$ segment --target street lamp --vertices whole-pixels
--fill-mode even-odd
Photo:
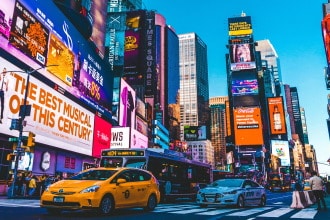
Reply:
[[[12,188],[9,194],[11,194],[8,196],[12,197],[14,196],[15,186],[17,179],[19,157],[23,152],[24,154],[24,148],[22,148],[23,128],[23,124],[25,117],[30,115],[30,109],[31,111],[30,105],[27,113],[27,109],[29,107],[25,104],[27,104],[27,98],[29,90],[29,84],[30,74],[31,74],[41,69],[52,66],[59,66],[57,65],[47,65],[49,66],[45,66],[29,71],[6,71],[10,73],[15,72],[27,73],[27,78],[25,90],[24,99],[23,105],[20,106],[20,109],[18,123],[18,127],[19,135],[16,150],[16,155],[15,159],[14,172],[13,174],[14,176],[12,184]]]

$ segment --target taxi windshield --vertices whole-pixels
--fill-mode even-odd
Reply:
[[[67,179],[70,180],[105,180],[109,178],[115,173],[118,172],[115,170],[88,170],[84,172],[82,172]]]

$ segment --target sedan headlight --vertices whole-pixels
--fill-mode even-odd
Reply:
[[[232,190],[234,191],[224,192],[222,193],[224,194],[237,194],[237,190]]]
[[[81,191],[80,193],[88,193],[97,192],[100,187],[99,185],[94,185],[92,186],[87,188]]]

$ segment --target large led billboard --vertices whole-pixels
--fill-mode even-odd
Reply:
[[[253,29],[252,31],[252,26],[251,17],[249,16],[242,16],[240,17],[228,18],[228,24],[229,36],[235,36],[248,35],[252,35]]]
[[[256,66],[254,54],[254,48],[253,44],[249,43],[244,43],[240,44],[232,44],[229,46],[230,52],[231,66],[231,70],[234,71],[238,71],[246,69],[252,69],[256,68]]]
[[[246,145],[261,145],[264,143],[263,140],[262,124],[261,119],[261,115],[260,108],[256,107],[251,107],[249,108],[245,107],[241,107],[243,108],[238,108],[234,109],[234,124],[235,140],[235,144],[239,146]]]
[[[23,128],[24,131],[33,131],[36,135],[36,142],[49,145],[50,143],[58,148],[68,150],[90,156],[92,155],[94,124],[94,113],[82,107],[65,96],[51,88],[47,85],[34,77],[30,75],[29,82],[29,90],[26,101],[31,107],[31,111],[30,115],[25,117],[26,124]],[[6,74],[7,84],[4,99],[3,118],[0,124],[0,133],[12,136],[18,136],[18,130],[10,130],[12,119],[19,119],[20,106],[24,104],[23,100],[25,96],[27,77],[26,73],[15,65],[0,57],[1,71],[5,68],[8,72]]]
[[[246,71],[232,72],[232,79],[231,90],[233,101],[233,107],[241,107],[258,106],[260,102],[259,99],[259,87],[256,72],[255,72],[251,70],[244,70]]]
[[[119,115],[119,125],[125,127],[130,127],[134,128],[135,124],[136,108],[136,94],[134,89],[132,89],[125,80],[121,79],[120,94]]]
[[[110,149],[126,148],[130,148],[130,128],[128,127],[113,127],[111,131],[111,136]]]
[[[289,149],[289,145],[288,141],[278,140],[271,140],[271,150],[272,148],[271,154],[277,156],[281,161],[281,166],[290,166],[290,158]]]
[[[321,23],[322,29],[323,38],[325,51],[326,53],[327,60],[328,66],[330,63],[330,14],[327,14],[323,19]]]
[[[112,85],[113,77],[107,62],[103,61],[95,51],[95,47],[90,46],[90,42],[87,41],[74,26],[60,11],[51,0],[35,1],[22,0],[18,1],[12,0],[4,0],[0,6],[2,12],[4,21],[2,26],[6,29],[0,31],[6,34],[0,35],[0,50],[5,53],[9,53],[32,69],[40,68],[40,66],[49,66],[32,74],[36,76],[41,80],[66,96],[75,97],[84,105],[111,118]]]
[[[206,140],[207,139],[206,128],[206,126],[184,126],[184,139],[185,141],[189,141]]]
[[[282,96],[280,97],[270,97],[267,99],[269,116],[270,127],[271,131],[270,129],[271,134],[276,135],[282,134],[286,134],[285,112],[284,109],[283,100]]]
[[[111,132],[112,125],[101,117],[97,115],[95,115],[94,126],[93,149],[92,154],[93,157],[100,157],[103,149],[108,149],[110,148]]]

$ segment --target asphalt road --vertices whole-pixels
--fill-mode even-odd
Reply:
[[[224,207],[210,206],[206,208],[201,208],[191,201],[187,200],[178,200],[173,203],[159,204],[155,210],[151,212],[146,212],[139,208],[117,210],[109,216],[100,216],[94,212],[90,211],[64,212],[59,215],[49,215],[45,209],[39,207],[39,199],[9,199],[6,197],[0,197],[0,213],[1,219],[21,219],[28,220],[73,219],[89,219],[98,220],[104,219],[119,220],[123,219],[127,220],[134,219],[153,220],[157,219],[184,220],[184,219],[195,220],[208,219],[206,220],[231,219],[267,220],[278,219],[282,220],[293,219],[312,219],[323,220],[330,219],[330,209],[323,211],[318,211],[315,204],[303,209],[294,209],[290,208],[292,201],[292,192],[280,193],[272,193],[268,192],[267,206],[263,207],[247,207],[240,209],[233,207]],[[330,208],[330,195],[328,195],[325,200]]]

